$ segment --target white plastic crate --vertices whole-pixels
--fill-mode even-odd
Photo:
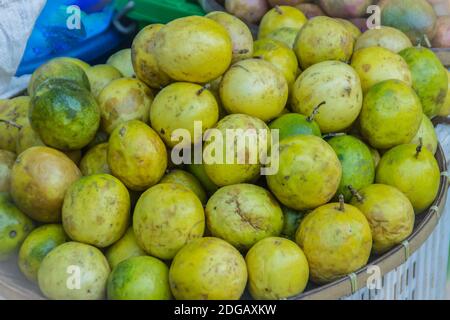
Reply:
[[[428,300],[434,299],[439,300],[445,299],[446,295],[447,268],[449,257],[450,227],[450,200],[448,197],[444,213],[435,229],[422,246],[403,264],[383,276],[381,283],[381,289],[372,289],[364,288],[350,296],[344,297],[345,300]]]

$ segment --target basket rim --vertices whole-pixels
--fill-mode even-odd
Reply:
[[[287,298],[287,300],[314,300],[323,299],[328,300],[333,299],[337,299],[352,295],[364,287],[364,285],[371,274],[368,272],[368,268],[375,265],[379,267],[381,271],[381,276],[385,275],[396,268],[407,262],[412,255],[419,249],[432,233],[439,222],[446,203],[449,181],[447,175],[441,175],[441,179],[438,194],[436,198],[428,210],[419,215],[424,215],[422,220],[414,229],[412,233],[406,240],[409,244],[407,250],[404,245],[399,244],[358,270],[350,275],[347,275],[329,283],[300,294]],[[439,142],[435,158],[437,159],[441,173],[447,172],[447,165],[443,149]],[[430,209],[436,206],[437,210]]]

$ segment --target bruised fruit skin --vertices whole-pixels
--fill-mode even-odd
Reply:
[[[296,243],[284,238],[270,237],[260,241],[252,247],[246,255],[249,283],[249,289],[250,293],[254,299],[275,300],[286,298],[302,293],[306,287],[309,276],[309,269],[308,262],[305,255]]]
[[[107,296],[109,300],[169,300],[172,296],[169,284],[169,269],[165,263],[153,257],[144,256],[134,257],[122,262],[113,269],[108,279],[107,290]]]
[[[225,5],[226,11],[247,22],[252,23],[258,23],[264,15],[269,9],[269,7],[266,0],[225,0]]]
[[[216,133],[212,132],[205,137],[205,144],[203,150],[203,164],[206,174],[213,183],[218,186],[222,186],[255,181],[260,175],[261,165],[267,158],[263,156],[268,154],[271,138],[269,129],[263,121],[257,118],[242,114],[233,114],[225,117],[219,121],[215,128],[219,130],[223,143],[220,143],[220,138],[216,141]],[[237,130],[241,129],[244,136],[256,140],[257,145],[252,143],[238,144],[237,137],[242,135],[236,132],[236,138],[233,142],[226,138],[226,133],[228,129]],[[234,145],[234,157],[231,164],[227,159],[227,142]],[[222,147],[222,158],[219,151]],[[265,130],[266,136],[262,134]]]
[[[418,147],[414,144],[403,144],[391,149],[383,155],[377,169],[376,176],[376,182],[393,186],[397,188],[405,194],[411,202],[416,213],[421,213],[431,205],[435,199],[439,190],[440,178],[440,170],[437,162],[433,154],[423,147],[418,152]]]
[[[263,17],[260,24],[259,28],[258,39],[262,39],[272,32],[277,29],[289,27],[290,28],[294,28],[300,30],[305,24],[308,21],[306,17],[301,11],[294,7],[288,6],[277,6],[266,13]]]
[[[342,23],[331,18],[323,16],[318,16],[308,21],[299,32],[294,45],[294,50],[299,60],[301,66],[303,70],[314,64],[329,60],[335,60],[345,62],[349,61],[353,52],[354,39],[352,35]]]
[[[5,192],[0,192],[0,261],[4,261],[10,258],[17,250],[21,244],[33,228],[33,221],[29,218],[16,207],[9,195]]]
[[[314,135],[319,137],[323,137],[321,133],[320,128],[317,123],[313,120],[303,115],[295,113],[288,113],[279,117],[270,123],[269,128],[272,130],[279,130],[279,140],[281,141],[287,138],[301,134]]]
[[[144,83],[139,80],[130,78],[122,78],[113,81],[103,89],[98,99],[101,112],[101,126],[102,130],[109,134],[120,124],[130,120],[139,120],[146,123],[149,119],[149,110],[154,98],[152,92]]]
[[[412,85],[421,101],[424,113],[431,118],[437,114],[445,102],[448,90],[448,78],[447,71],[433,51],[426,48],[418,48],[414,47],[403,50],[399,53],[405,60],[411,69],[412,77]]]
[[[66,194],[62,210],[62,220],[64,229],[70,238],[77,241],[93,245],[102,248],[109,246],[121,238],[125,232],[130,219],[130,198],[127,188],[116,178],[107,174],[97,174],[81,178],[71,185]]]
[[[67,240],[67,236],[64,231],[62,226],[58,224],[48,224],[37,228],[30,233],[25,240],[22,245],[19,252],[18,265],[21,272],[25,275],[27,279],[33,282],[37,282],[38,271],[42,261],[49,252],[58,246],[66,242]]]
[[[410,142],[418,131],[422,121],[422,109],[419,99],[413,90],[404,83],[398,80],[388,80],[377,84],[368,91],[364,101],[362,110],[360,116],[360,121],[361,133],[369,142],[371,146],[380,149],[387,149],[397,145]],[[391,107],[396,105],[396,108]]]
[[[299,135],[282,140],[279,145],[279,169],[276,174],[265,176],[270,189],[281,203],[293,209],[299,210],[312,209],[324,204],[331,200],[338,189],[342,174],[342,167],[336,154],[332,148],[323,140],[315,136],[305,135]]]
[[[97,98],[104,87],[108,85],[111,81],[123,77],[119,70],[112,66],[107,64],[101,64],[90,67],[85,71],[90,83],[91,91],[93,95]]]
[[[228,113],[241,113],[256,117],[264,121],[268,121],[280,115],[286,104],[288,97],[288,84],[282,72],[271,63],[260,59],[248,59],[234,64],[226,73],[223,77],[220,87],[220,96],[224,107]]]
[[[118,177],[129,189],[136,191],[142,191],[155,184],[159,181],[164,174],[167,167],[167,152],[164,144],[156,132],[144,123],[137,120],[133,120],[119,125],[112,133],[108,145],[108,164],[114,176]]]
[[[414,45],[425,44],[424,34],[430,40],[434,38],[436,30],[436,22],[437,16],[431,5],[426,0],[390,0],[383,3],[381,14],[381,24],[388,26],[393,27],[402,31],[408,36]]]
[[[125,77],[134,77],[135,75],[135,71],[134,71],[131,59],[131,50],[132,49],[128,48],[127,49],[123,49],[115,53],[109,57],[106,63],[116,68]]]
[[[49,299],[58,300],[99,300],[104,299],[106,291],[106,283],[110,272],[110,268],[106,259],[100,250],[92,246],[76,242],[67,242],[57,247],[48,254],[42,262],[38,272],[38,279],[39,287],[44,295]],[[67,285],[68,270],[73,270],[73,266],[79,266],[80,283],[80,288],[76,290]]]
[[[161,180],[160,183],[178,183],[184,186],[194,192],[202,203],[202,204],[206,204],[207,200],[207,196],[205,191],[204,191],[203,187],[196,177],[190,173],[179,169],[175,169],[166,174]]]
[[[368,6],[372,5],[373,0],[343,0],[339,1],[333,0],[319,0],[318,2],[321,7],[329,16],[341,18],[358,18],[366,16]]]
[[[349,189],[350,184],[356,191],[373,183],[375,176],[375,169],[372,155],[368,147],[360,140],[352,136],[345,135],[343,136],[338,136],[331,139],[328,142],[335,151],[342,165],[342,176],[339,187],[337,191],[337,195],[342,194],[344,195],[344,200],[347,201],[351,200],[352,195]]]
[[[351,204],[358,208],[366,217],[372,230],[373,244],[373,252],[380,254],[386,252],[395,245],[399,244],[409,236],[413,230],[415,218],[414,210],[410,202],[406,196],[396,188],[387,185],[379,184],[373,184],[355,192],[355,194],[352,199]]]
[[[410,143],[416,144],[418,147],[422,141],[423,146],[429,150],[432,154],[436,153],[438,145],[438,140],[436,132],[433,124],[429,118],[424,114],[423,115],[421,124],[417,133],[411,141]]]
[[[132,257],[139,256],[145,256],[146,254],[144,250],[140,248],[138,244],[132,227],[129,227],[123,237],[110,246],[106,251],[105,254],[111,268],[114,269],[119,263]]]
[[[159,89],[169,84],[171,81],[170,77],[162,71],[158,65],[155,53],[156,40],[156,35],[164,25],[162,24],[152,24],[143,28],[134,38],[131,50],[131,56],[133,65],[137,78],[145,83],[150,87],[155,89]]]
[[[399,55],[394,53],[387,49],[380,47],[367,47],[359,50],[355,52],[352,58],[351,65],[356,71],[360,77],[363,91],[365,93],[373,86],[383,81],[395,79],[405,82],[408,86],[412,86],[412,75],[405,60]]]
[[[357,40],[355,46],[355,51],[365,48],[372,47],[382,47],[391,51],[397,53],[405,49],[413,46],[410,40],[404,33],[397,29],[390,27],[385,26],[381,26],[380,29],[371,29],[364,32]]]
[[[293,111],[308,116],[313,114],[314,110],[318,107],[314,120],[318,123],[322,133],[338,132],[350,127],[357,118],[361,110],[363,99],[360,80],[357,74],[351,67],[344,63],[337,61],[327,61],[316,64],[304,71],[297,79],[293,87],[291,95],[291,107]],[[321,105],[322,101],[326,103]]]
[[[136,205],[133,218],[133,227],[139,246],[145,250],[150,255],[163,259],[172,259],[183,246],[194,239],[202,237],[205,229],[205,218],[202,204],[196,195],[189,189],[179,184],[171,183],[163,183],[152,187],[142,194]]]
[[[215,79],[224,73],[228,68],[232,59],[232,43],[229,35],[226,29],[218,23],[208,18],[197,16],[191,16],[173,20],[166,25],[157,33],[156,38],[155,52],[158,64],[162,71],[174,80],[199,83],[206,83]]]
[[[13,165],[16,159],[16,154],[12,152],[5,150],[0,150],[0,192],[8,192],[9,194],[10,187],[11,173]]]
[[[0,149],[9,151],[19,153],[16,149],[17,140],[21,130],[20,128],[30,124],[29,123],[28,114],[30,106],[30,97],[26,96],[22,96],[7,100],[1,105],[0,110],[0,119],[8,121],[11,123],[0,121]]]
[[[217,22],[224,27],[227,31],[231,39],[233,52],[232,63],[252,57],[253,53],[253,37],[247,25],[239,19],[232,15],[225,12],[215,11],[207,14],[206,17],[213,20]]]
[[[29,113],[30,123],[45,144],[52,147],[63,150],[77,150],[82,148],[88,144],[94,137],[100,123],[100,110],[96,101],[90,92],[69,80],[59,79],[49,79],[38,88],[31,101],[31,107]]]
[[[238,249],[244,251],[250,249],[255,243],[264,238],[272,236],[279,236],[283,227],[283,213],[278,203],[269,192],[262,188],[251,184],[236,184],[238,185],[227,186],[220,189],[210,198],[206,206],[207,227],[213,236],[223,239]]]
[[[169,273],[169,280],[171,289],[175,298],[179,300],[238,300],[243,293],[247,282],[247,272],[245,260],[237,250],[230,244],[220,239],[211,237],[206,237],[194,240],[181,249],[172,262]]]
[[[349,274],[366,265],[369,258],[372,246],[372,238],[370,226],[367,220],[360,210],[351,205],[340,203],[330,203],[316,209],[307,215],[302,222],[296,234],[296,241],[307,257],[309,264],[311,280],[318,284],[327,283]]]
[[[80,168],[82,175],[86,176],[94,174],[112,174],[107,161],[108,143],[101,143],[91,148],[84,156],[81,160],[79,168]]]
[[[74,82],[81,87],[87,90],[91,90],[89,80],[84,70],[80,66],[69,61],[65,58],[55,58],[44,64],[34,71],[30,80],[28,87],[28,92],[31,97],[36,93],[37,88],[48,79],[62,79],[69,80]]]
[[[200,121],[202,132],[212,127],[217,123],[219,115],[219,110],[217,102],[213,94],[208,90],[197,84],[182,82],[178,82],[169,85],[160,91],[155,98],[150,110],[150,119],[151,125],[169,147],[175,147],[189,146],[201,142],[202,136],[196,136],[194,131],[195,121]],[[189,131],[191,140],[187,141],[183,140],[179,141],[177,136],[172,136],[177,129],[184,129]]]
[[[267,35],[264,39],[268,38],[274,40],[284,43],[289,49],[293,49],[294,44],[297,36],[299,32],[299,29],[293,28],[286,27],[274,30]]]
[[[61,210],[66,191],[72,184],[81,177],[81,173],[75,164],[64,153],[48,147],[33,147],[28,149],[19,155],[13,167],[11,177],[11,195],[19,209],[35,220],[47,223],[58,222],[61,218]]]
[[[290,89],[294,83],[298,73],[298,62],[296,57],[292,50],[291,50],[286,46],[278,41],[270,39],[261,39],[254,42],[254,56],[255,58],[259,57],[273,64],[283,74]]]

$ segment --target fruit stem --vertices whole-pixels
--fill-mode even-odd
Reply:
[[[428,48],[431,48],[432,46],[430,41],[427,35],[428,34],[424,34],[424,36],[423,36],[425,40],[425,44],[426,44]]]
[[[281,15],[283,14],[283,12],[279,6],[277,4],[274,8],[277,13]]]
[[[245,54],[249,52],[249,49],[241,49],[239,50],[234,50],[233,53],[236,54]]]
[[[421,136],[419,139],[419,144],[416,149],[416,152],[415,157],[418,158],[418,157],[421,152],[423,148],[423,140]]]
[[[326,102],[324,101],[319,104],[319,105],[314,108],[310,116],[309,116],[305,119],[309,122],[312,122],[319,111],[319,109],[321,106],[326,104]]]
[[[343,211],[345,211],[345,207],[344,204],[345,206],[344,198],[343,194],[340,194],[339,197],[339,211],[345,212]]]
[[[196,96],[200,96],[203,92],[211,87],[212,86],[208,83],[206,84],[202,87],[202,88],[198,90],[196,94],[198,95]]]
[[[3,122],[20,130],[21,128],[22,130],[22,126],[14,122],[4,119],[0,119],[0,122]]]
[[[359,202],[363,202],[363,197],[359,194],[357,190],[352,187],[352,185],[349,185],[348,188],[349,190],[352,194],[357,200]]]
[[[330,133],[323,135],[323,139],[326,139],[335,137],[342,136],[346,135],[346,133]]]

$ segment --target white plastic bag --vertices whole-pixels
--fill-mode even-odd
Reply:
[[[34,24],[47,0],[0,0],[0,98],[6,98],[17,93],[26,88],[29,76],[17,78],[14,75],[19,65],[25,49],[27,41],[32,31]]]

